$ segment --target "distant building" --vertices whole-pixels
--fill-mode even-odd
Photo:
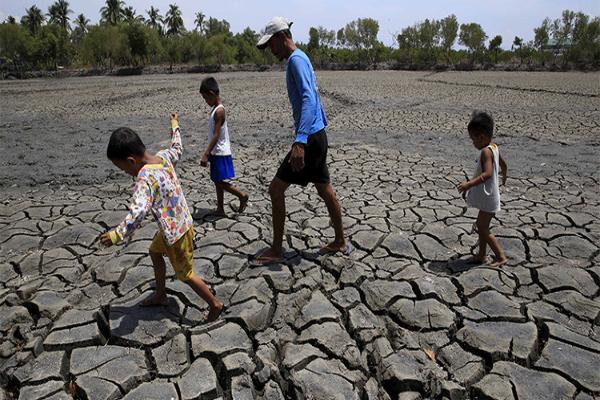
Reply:
[[[555,39],[549,39],[547,44],[541,48],[546,52],[552,53],[556,55],[562,55],[564,52],[572,47],[572,39],[566,39],[562,41]]]

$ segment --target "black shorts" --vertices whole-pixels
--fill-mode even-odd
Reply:
[[[286,156],[282,162],[275,176],[287,183],[305,186],[309,183],[330,183],[330,178],[329,171],[326,163],[328,146],[327,136],[324,129],[309,136],[305,149],[304,161],[305,165],[303,169],[297,172],[293,171],[289,162],[291,150]]]

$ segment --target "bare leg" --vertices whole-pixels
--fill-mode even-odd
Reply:
[[[240,213],[244,211],[246,207],[249,198],[248,194],[245,193],[236,187],[232,185],[228,182],[222,182],[220,183],[222,186],[222,190],[223,190],[236,196],[240,200],[240,204],[238,210]]]
[[[255,262],[262,264],[272,262],[281,259],[283,256],[283,250],[282,246],[285,217],[285,192],[290,184],[276,177],[272,181],[269,188],[269,193],[271,198],[272,206],[273,232],[273,241],[271,247],[258,255],[255,259]]]
[[[331,184],[327,183],[328,184],[315,184],[319,195],[324,201],[327,207],[329,215],[331,219],[335,234],[334,241],[320,250],[323,252],[332,252],[343,251],[345,247],[345,243],[341,211],[341,208],[336,196],[335,192]]]
[[[223,182],[215,182],[215,185],[217,197],[217,208],[214,214],[219,215],[225,215],[224,208],[224,199]]]
[[[208,323],[209,322],[214,321],[220,314],[224,306],[211,292],[209,288],[203,280],[196,274],[192,274],[188,281],[184,281],[205,301],[206,301],[209,306],[209,312],[206,319]]]
[[[492,217],[493,219],[494,214],[480,211],[480,215],[485,214],[486,216],[484,221],[487,220],[487,227],[485,233],[485,240],[490,247],[494,253],[495,257],[495,261],[490,264],[490,266],[495,267],[499,267],[507,263],[507,259],[495,236],[490,232],[489,227]]]
[[[163,255],[161,253],[157,253],[149,252],[153,264],[156,286],[155,293],[142,301],[141,304],[143,306],[164,305],[167,301],[166,290],[166,266]]]

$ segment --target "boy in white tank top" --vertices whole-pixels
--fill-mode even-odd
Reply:
[[[212,77],[208,77],[203,80],[200,87],[200,93],[207,104],[213,108],[209,116],[208,125],[208,144],[201,160],[201,166],[207,167],[210,163],[210,176],[215,185],[217,196],[217,208],[212,215],[221,216],[226,216],[224,208],[224,191],[236,195],[240,201],[238,209],[240,213],[244,211],[248,202],[249,196],[227,181],[235,176],[232,158],[231,147],[225,114],[225,110],[221,102],[219,87],[217,81]]]
[[[502,176],[502,184],[505,184],[507,176],[507,164],[499,152],[498,147],[492,140],[494,124],[491,116],[484,112],[475,111],[468,125],[468,131],[473,144],[481,152],[477,158],[474,177],[470,180],[465,181],[458,185],[458,190],[463,196],[469,206],[477,208],[479,212],[475,226],[479,236],[479,254],[471,258],[468,262],[483,264],[487,261],[486,252],[488,243],[496,258],[489,265],[493,267],[498,267],[507,263],[507,259],[497,240],[489,228],[491,220],[500,209],[499,176]]]

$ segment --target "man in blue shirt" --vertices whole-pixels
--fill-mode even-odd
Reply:
[[[339,252],[349,253],[352,249],[345,241],[340,206],[332,186],[326,161],[328,144],[325,129],[327,125],[327,119],[321,104],[313,68],[307,55],[295,46],[290,30],[291,22],[281,17],[274,17],[266,27],[265,32],[256,46],[261,50],[268,47],[279,60],[287,59],[286,76],[288,96],[292,107],[295,129],[295,139],[290,152],[286,155],[269,187],[269,192],[272,203],[273,231],[273,241],[272,246],[255,256],[254,263],[262,265],[283,261],[282,245],[285,216],[285,192],[291,183],[305,186],[310,182],[314,184],[321,198],[325,201],[335,232],[334,241],[320,249],[320,254],[329,254]]]

